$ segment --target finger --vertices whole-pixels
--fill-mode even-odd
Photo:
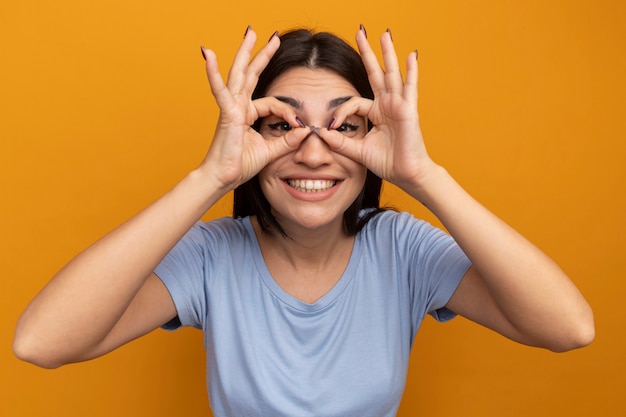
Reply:
[[[373,100],[361,97],[353,97],[350,99],[343,103],[334,110],[333,115],[333,119],[327,128],[332,129],[339,127],[349,116],[355,115],[369,118],[374,102]]]
[[[303,140],[309,136],[313,130],[313,127],[299,127],[291,130],[281,137],[269,139],[266,140],[269,152],[271,162],[285,155],[298,149]]]
[[[249,27],[246,32],[245,36],[236,54],[232,65],[228,74],[228,79],[226,84],[231,91],[239,93],[245,84],[246,74],[254,46],[257,38],[255,32]]]
[[[417,50],[416,50],[407,56],[406,63],[406,79],[404,84],[403,95],[409,102],[413,103],[417,103],[418,97],[418,75]]]
[[[223,80],[218,66],[216,54],[211,50],[203,49],[206,61],[206,71],[212,93],[214,96],[219,107],[224,108],[231,104],[232,104],[232,98]]]
[[[331,150],[348,158],[359,163],[364,164],[362,156],[363,152],[364,141],[362,138],[358,139],[350,138],[335,130],[328,130],[326,127],[318,130],[317,134],[327,143]]]
[[[258,82],[258,78],[278,49],[280,45],[280,40],[277,31],[270,38],[268,42],[254,57],[250,63],[249,63],[244,86],[245,90],[251,95]]]
[[[390,30],[388,29],[381,37],[381,45],[383,56],[385,79],[386,90],[389,92],[402,93],[403,82],[402,81],[402,75],[400,71],[398,60],[395,50]]]
[[[273,97],[265,97],[254,100],[252,102],[256,110],[258,118],[263,118],[272,115],[276,116],[289,123],[293,127],[304,127],[304,125],[298,117],[293,107]]]
[[[357,33],[356,38],[357,45],[363,62],[367,72],[370,84],[375,95],[380,95],[385,89],[385,85],[384,74],[376,56],[371,48],[366,36],[365,31],[362,27]]]

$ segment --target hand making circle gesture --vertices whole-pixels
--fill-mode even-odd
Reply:
[[[384,62],[384,70],[380,65],[368,41],[366,31],[362,28],[357,32],[356,40],[374,95],[374,100],[356,97],[339,106],[334,113],[335,121],[329,129],[323,129],[319,132],[333,150],[361,163],[380,177],[401,187],[418,183],[434,165],[427,154],[420,129],[417,108],[417,80],[418,76],[417,51],[410,53],[406,60],[406,80],[403,81],[390,31],[385,32],[381,37],[381,44]],[[344,119],[353,114],[366,117],[372,122],[373,127],[364,138],[359,139],[347,137],[331,129],[340,124]]]
[[[264,47],[251,59],[254,46],[257,38],[255,33],[249,26],[228,75],[228,81],[224,83],[218,68],[216,55],[212,50],[201,48],[206,61],[206,69],[212,92],[220,109],[220,115],[210,149],[201,166],[209,170],[221,186],[227,189],[233,189],[251,178],[270,162],[296,149],[311,130],[300,122],[293,108],[272,97],[268,97],[252,100],[252,94],[258,81],[259,76],[280,45],[279,37],[275,33]],[[252,126],[255,121],[271,114],[277,115],[293,127],[283,135],[272,139],[263,138]]]

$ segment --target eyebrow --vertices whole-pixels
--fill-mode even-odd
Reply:
[[[344,96],[346,97],[342,97],[336,98],[334,99],[329,102],[328,108],[331,109],[335,108],[344,103],[352,98],[352,96]]]
[[[302,108],[302,103],[295,99],[290,97],[282,96],[275,96],[276,99],[289,105],[294,108],[298,110]]]
[[[276,99],[287,104],[296,109],[302,109],[303,103],[293,98],[284,96],[275,96]],[[347,96],[343,97],[336,98],[331,100],[328,105],[328,110],[333,109],[344,103],[352,98],[352,96]]]

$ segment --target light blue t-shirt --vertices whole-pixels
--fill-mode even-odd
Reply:
[[[440,230],[414,218],[410,214],[388,211],[376,215],[357,235],[349,263],[342,277],[330,291],[312,305],[289,295],[274,281],[265,264],[249,218],[238,219],[226,218],[195,225],[163,261],[155,271],[171,292],[181,325],[201,328],[204,332],[207,361],[207,383],[211,406],[216,417],[306,417],[392,417],[396,414],[404,389],[410,351],[415,334],[427,313],[442,321],[455,315],[444,308],[470,263],[453,239]]]

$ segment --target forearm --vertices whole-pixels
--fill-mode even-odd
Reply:
[[[16,345],[26,350],[49,346],[60,346],[59,350],[70,359],[96,347],[109,333],[120,319],[147,278],[165,255],[199,218],[224,194],[224,190],[212,189],[211,185],[199,171],[194,171],[160,199],[92,245],[66,265],[35,298],[27,308],[20,319],[16,331]]]
[[[544,275],[557,276],[564,275],[557,265],[521,235],[488,210],[464,190],[444,168],[438,166],[430,176],[426,185],[409,191],[412,196],[422,202],[442,223],[472,261],[473,265],[487,278],[514,275],[527,276]],[[496,279],[495,284],[501,282]]]
[[[436,167],[422,184],[406,191],[426,205],[438,218],[468,256],[484,282],[491,296],[506,319],[528,343],[552,347],[553,342],[573,338],[572,334],[594,328],[591,309],[578,290],[556,263],[538,248],[475,200],[442,167]]]

